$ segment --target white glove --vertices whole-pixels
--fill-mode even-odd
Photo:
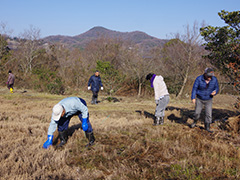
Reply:
[[[88,90],[92,89],[90,88],[92,87],[88,86]]]
[[[101,87],[101,90],[103,90],[103,87]]]

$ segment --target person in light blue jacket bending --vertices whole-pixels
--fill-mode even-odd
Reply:
[[[86,101],[78,97],[67,97],[62,100],[57,104],[53,107],[51,121],[48,130],[48,137],[47,141],[43,144],[43,148],[47,149],[51,144],[52,146],[53,138],[53,134],[58,127],[58,130],[60,139],[60,143],[59,145],[60,147],[67,143],[67,136],[66,131],[68,128],[70,120],[74,115],[77,115],[82,123],[82,128],[85,133],[86,137],[89,141],[88,145],[86,146],[90,146],[94,144],[95,138],[94,136],[92,127],[90,122],[89,121],[89,115],[87,106]]]
[[[214,72],[212,68],[206,68],[203,75],[198,76],[195,81],[192,90],[191,99],[192,101],[195,105],[195,111],[194,120],[193,124],[190,125],[191,128],[195,127],[197,122],[200,117],[201,112],[203,108],[204,105],[205,107],[205,123],[204,121],[205,129],[209,132],[213,132],[211,131],[210,130],[210,125],[212,122],[212,98],[217,95],[218,91],[219,91],[219,87],[217,78],[214,76]]]

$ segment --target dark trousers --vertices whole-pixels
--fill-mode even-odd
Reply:
[[[71,119],[74,116],[69,116],[67,117],[61,117],[59,121],[58,122],[58,131],[62,132],[63,131],[68,129],[69,123]],[[89,113],[87,119],[88,128],[86,132],[90,133],[91,132],[93,131],[91,124],[89,120]],[[78,115],[80,121],[82,122],[82,113],[80,112],[75,114],[76,115]],[[82,103],[86,106],[87,106],[85,100],[84,100],[80,98],[79,98]]]
[[[200,117],[201,112],[204,106],[205,106],[205,123],[212,123],[212,99],[208,100],[202,100],[198,98],[196,98],[195,113],[195,120],[198,120]]]
[[[92,96],[92,103],[97,103],[98,93],[100,91],[92,91],[93,95]]]
[[[7,84],[7,87],[8,89],[13,88],[13,84]]]

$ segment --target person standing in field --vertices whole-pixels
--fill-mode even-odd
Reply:
[[[216,77],[214,76],[214,72],[212,68],[206,68],[203,75],[198,76],[195,81],[192,89],[191,98],[192,103],[195,104],[195,108],[194,121],[190,126],[191,128],[195,127],[200,116],[203,106],[205,106],[205,119],[204,123],[205,129],[209,132],[213,132],[211,131],[210,130],[210,125],[212,122],[212,100],[214,96],[218,93],[219,89],[218,81]]]
[[[94,75],[91,76],[88,82],[88,90],[91,90],[93,94],[92,97],[91,105],[92,104],[96,104],[99,102],[97,101],[99,89],[101,88],[101,90],[103,90],[103,86],[101,81],[101,77],[100,76],[99,71],[96,71]]]
[[[13,93],[13,89],[15,78],[15,76],[13,75],[11,70],[10,69],[8,73],[9,73],[7,84],[7,87],[10,91],[10,93]]]
[[[68,138],[67,133],[68,126],[70,121],[73,116],[77,115],[82,123],[82,128],[85,133],[86,137],[89,141],[88,145],[86,146],[90,146],[94,144],[95,138],[93,132],[92,126],[89,120],[89,116],[88,109],[86,102],[82,99],[78,97],[67,97],[62,100],[57,104],[53,107],[51,121],[48,130],[48,137],[47,141],[43,144],[43,148],[47,149],[48,147],[52,145],[53,138],[53,134],[57,128],[59,133],[60,141],[59,147],[64,146],[62,145],[66,144]]]
[[[151,86],[153,89],[154,87],[155,99],[156,104],[155,115],[154,124],[152,125],[162,125],[164,122],[165,110],[170,100],[170,99],[167,87],[164,81],[164,79],[161,75],[157,75],[152,73],[150,73],[146,76],[146,80],[150,80]]]

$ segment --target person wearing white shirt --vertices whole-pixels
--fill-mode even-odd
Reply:
[[[151,87],[154,88],[155,100],[156,105],[155,114],[154,124],[152,125],[162,125],[164,122],[165,110],[170,100],[170,99],[167,87],[162,76],[161,75],[157,75],[152,73],[150,73],[146,76],[146,80],[149,80],[151,84]]]

